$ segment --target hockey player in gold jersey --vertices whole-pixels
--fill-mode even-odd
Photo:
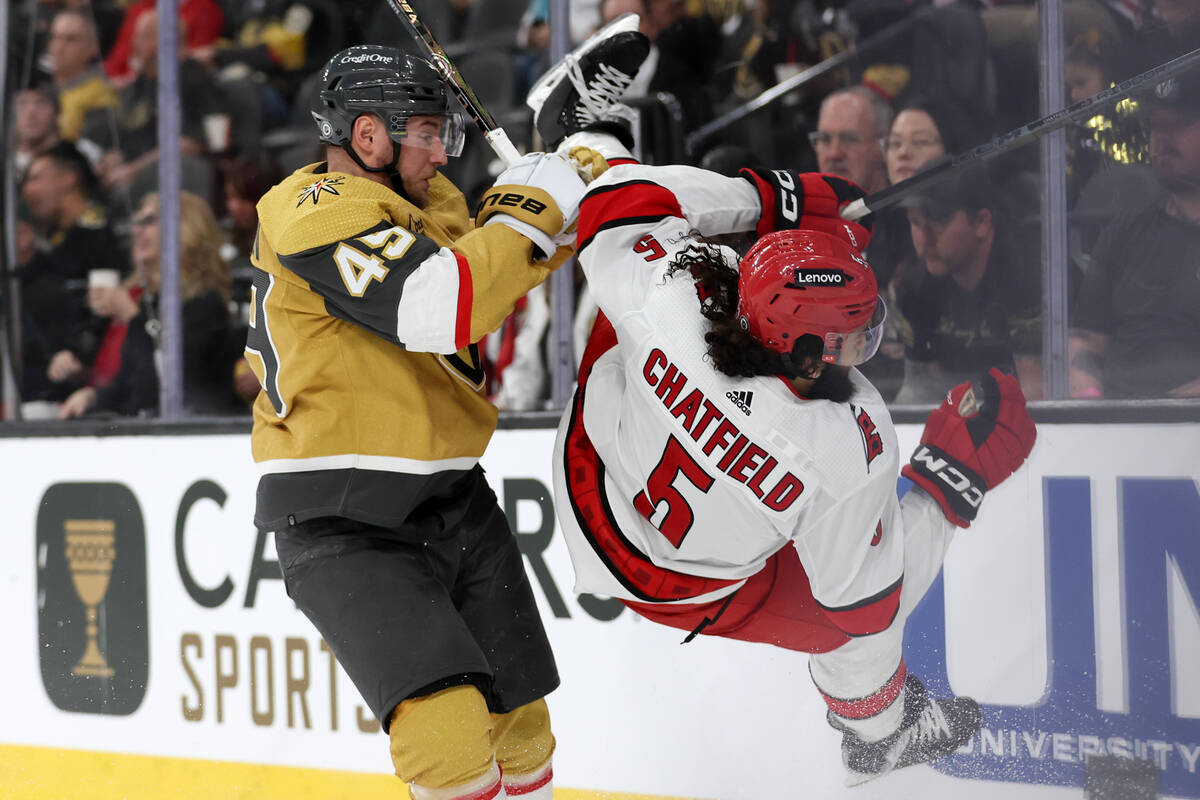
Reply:
[[[585,187],[572,163],[557,155],[530,154],[505,170],[484,196],[473,224],[463,196],[437,169],[462,148],[462,120],[449,110],[446,89],[432,65],[392,48],[369,45],[344,49],[326,64],[313,114],[328,160],[301,168],[267,193],[259,203],[251,320],[246,352],[263,388],[254,405],[253,454],[260,471],[255,525],[273,532],[288,593],[320,632],[389,735],[393,764],[416,800],[551,799],[552,738],[545,696],[559,684],[556,668],[514,538],[478,463],[497,422],[497,411],[486,398],[477,340],[498,327],[519,298],[570,257],[571,225]]]

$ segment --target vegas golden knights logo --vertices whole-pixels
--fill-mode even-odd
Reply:
[[[62,710],[108,714],[130,714],[139,706],[145,691],[149,652],[147,633],[145,532],[139,505],[129,487],[114,483],[75,483],[51,485],[41,500],[37,523],[39,650],[43,683],[50,698]]]

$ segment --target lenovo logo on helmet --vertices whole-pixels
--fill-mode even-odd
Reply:
[[[833,268],[799,268],[794,271],[794,277],[792,283],[786,284],[787,288],[805,288],[817,286],[845,286],[849,284],[850,278],[844,270]]]
[[[356,64],[369,62],[374,63],[392,63],[394,59],[390,56],[378,53],[365,53],[367,54],[347,55],[341,61],[341,63],[356,63]]]

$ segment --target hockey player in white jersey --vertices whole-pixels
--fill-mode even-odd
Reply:
[[[967,384],[956,387],[930,417],[917,451],[902,472],[916,483],[900,502],[895,488],[900,462],[893,423],[881,396],[856,368],[878,348],[887,312],[863,253],[870,231],[840,218],[837,210],[863,192],[833,176],[745,170],[738,178],[687,167],[639,165],[613,136],[600,101],[583,102],[566,92],[573,109],[531,102],[540,131],[567,120],[560,153],[586,147],[606,157],[608,169],[590,185],[578,218],[578,258],[601,312],[582,360],[578,385],[558,431],[554,463],[556,504],[576,573],[576,591],[614,596],[646,618],[690,633],[762,642],[810,654],[811,676],[828,706],[828,722],[843,734],[843,758],[852,784],[947,755],[969,739],[981,725],[979,706],[968,698],[933,699],[902,661],[903,623],[937,574],[956,527],[969,527],[986,492],[1023,464],[1037,435],[1015,377],[993,370],[979,382],[981,397]],[[714,239],[744,231],[759,237],[743,258]]]

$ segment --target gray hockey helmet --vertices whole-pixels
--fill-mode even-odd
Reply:
[[[443,120],[440,138],[448,156],[458,156],[461,152],[465,132],[461,115],[452,111],[444,82],[432,65],[421,59],[395,48],[376,45],[357,45],[345,49],[334,55],[323,68],[320,85],[311,111],[322,141],[337,146],[348,146],[354,121],[363,113],[375,113],[387,123],[390,137],[396,143],[429,147],[430,143],[416,138],[408,140],[407,121],[412,116],[442,116]]]

